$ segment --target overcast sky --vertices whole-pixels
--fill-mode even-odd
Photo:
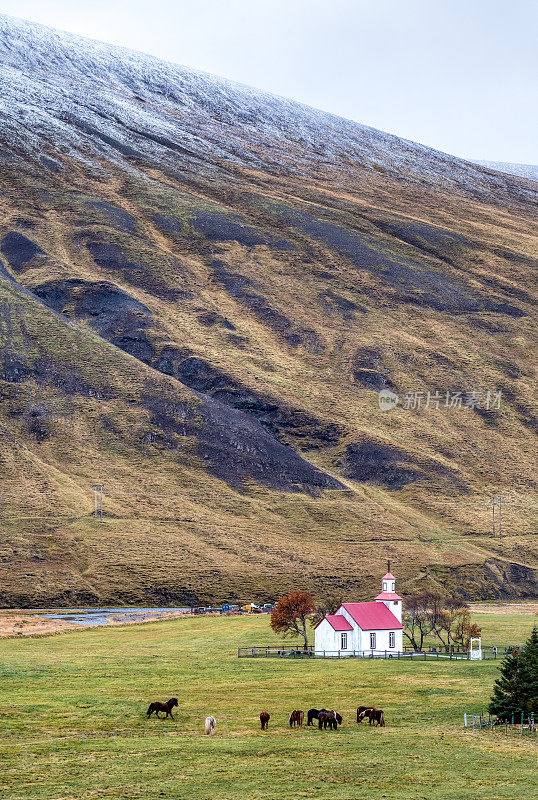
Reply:
[[[0,11],[82,35],[148,52],[161,58],[221,75],[280,94],[463,157],[538,164],[538,0],[0,0]]]

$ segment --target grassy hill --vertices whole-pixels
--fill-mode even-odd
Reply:
[[[337,588],[358,599],[369,596],[390,556],[405,591],[436,582],[477,598],[536,594],[535,349],[536,184],[486,169],[312,109],[155,59],[3,17],[0,21],[2,80],[0,145],[0,461],[2,468],[0,602],[7,605],[131,602],[176,603],[276,596],[294,584],[311,588],[318,595]],[[502,494],[505,538],[493,540],[487,499]],[[100,526],[92,519],[92,483],[105,484],[105,522]],[[401,403],[390,412],[379,411],[378,391],[398,392]],[[463,407],[445,408],[446,393],[462,392]],[[501,391],[500,408],[485,410],[486,395]],[[405,394],[418,392],[422,407],[406,408]],[[482,407],[464,407],[474,391]],[[428,392],[442,399],[425,408]]]

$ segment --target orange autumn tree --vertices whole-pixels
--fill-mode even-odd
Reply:
[[[307,618],[316,611],[316,605],[311,595],[305,591],[293,591],[288,595],[280,598],[271,614],[271,627],[274,632],[287,636],[299,636],[303,638],[304,642],[304,650],[308,648],[306,626]]]

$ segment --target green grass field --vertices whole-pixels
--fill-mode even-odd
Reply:
[[[276,642],[270,631],[267,617],[184,618],[142,625],[82,630],[50,637],[0,640],[0,794],[4,800],[19,798],[179,798],[233,800],[259,798],[392,798],[396,800],[481,798],[511,800],[532,795],[536,788],[536,737],[511,733],[463,730],[463,713],[485,710],[499,662],[420,662],[236,659],[236,647]],[[524,642],[537,618],[531,613],[507,614],[483,613],[475,616],[483,628],[485,643]],[[337,733],[314,729],[290,730],[286,720],[292,709],[326,706],[341,712],[345,720]],[[387,727],[379,730],[353,722],[356,705],[374,703],[385,710]],[[180,698],[175,721],[144,720],[150,699]],[[207,714],[217,717],[217,728],[214,738],[200,736]],[[257,715],[266,708],[272,714],[268,732],[261,733]]]

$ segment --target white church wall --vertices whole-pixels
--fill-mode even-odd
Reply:
[[[327,621],[323,620],[315,630],[315,654],[322,655],[345,656],[347,652],[350,656],[354,652],[366,651],[370,652],[373,650],[376,655],[382,654],[386,651],[391,652],[403,651],[403,639],[402,630],[393,630],[394,646],[391,647],[390,630],[362,631],[355,623],[356,631],[335,631]],[[342,633],[347,634],[347,648],[342,648]],[[374,649],[371,646],[370,633],[375,633],[376,640]]]
[[[325,651],[332,651],[338,649],[337,645],[336,634],[337,633],[328,622],[324,618],[315,630],[315,652],[321,654]]]
[[[403,651],[403,640],[402,629],[392,631],[387,630],[365,631],[361,631],[361,644],[360,649],[364,651],[371,651],[373,648],[374,654],[380,654],[386,652],[394,652]],[[370,633],[375,633],[375,648],[371,647]],[[394,647],[390,646],[390,632],[394,633]]]
[[[356,642],[356,635],[355,631],[335,631],[331,625],[324,619],[318,626],[315,631],[315,653],[322,656],[324,652],[336,655],[340,651],[343,656],[349,651],[352,652],[358,649]],[[346,647],[342,648],[342,634],[346,634]]]

